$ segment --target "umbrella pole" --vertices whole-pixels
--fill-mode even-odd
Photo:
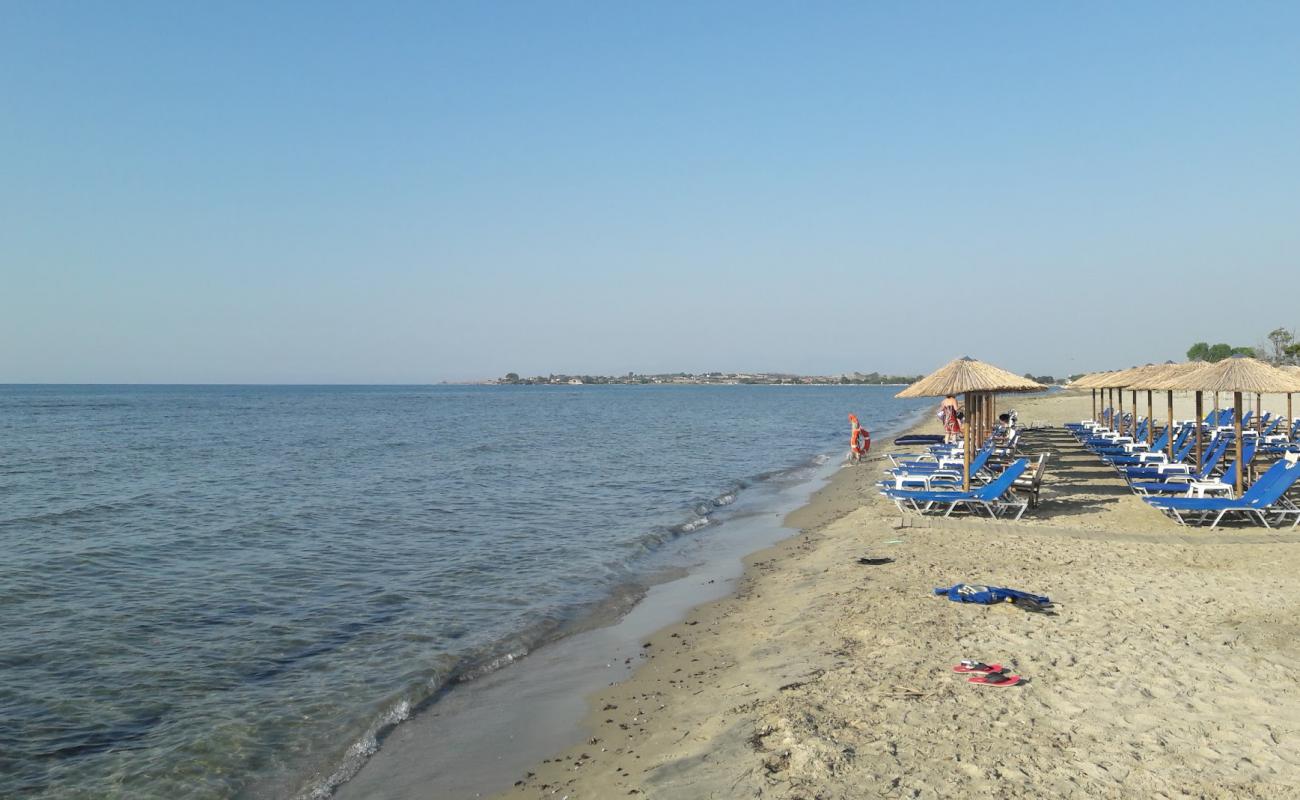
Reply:
[[[1288,441],[1290,441],[1290,431],[1294,424],[1292,404],[1292,394],[1287,392],[1287,415],[1286,424],[1287,428],[1286,432],[1288,436]]]
[[[1172,464],[1174,456],[1174,411],[1173,390],[1168,390],[1167,395],[1168,426],[1167,430],[1168,438],[1168,460]]]
[[[1138,437],[1138,421],[1139,417],[1138,396],[1138,392],[1135,388],[1132,392],[1132,413],[1134,417],[1132,431],[1135,441]],[[1149,422],[1149,417],[1148,420],[1148,427],[1150,427]]]
[[[1203,397],[1203,393],[1199,390],[1195,392],[1195,412],[1196,416],[1195,425],[1195,447],[1196,459],[1198,471],[1203,467],[1203,460],[1202,427]]]
[[[1153,435],[1154,421],[1152,391],[1147,389],[1148,411],[1148,420],[1147,443],[1150,446],[1153,442]]]
[[[1236,460],[1237,464],[1235,478],[1235,485],[1236,497],[1240,497],[1242,492],[1243,474],[1245,466],[1242,462],[1243,449],[1242,422],[1242,392],[1234,392],[1234,408],[1235,412],[1234,429],[1236,440]]]
[[[1117,431],[1119,436],[1124,436],[1123,403],[1123,392],[1122,388],[1118,390],[1118,427]]]
[[[1256,393],[1256,409],[1255,411],[1257,434],[1262,435],[1263,428],[1262,421],[1262,397],[1261,393]]]
[[[970,391],[963,394],[963,404],[968,412],[966,422],[962,427],[963,437],[963,491],[969,491],[970,487],[969,468],[971,459],[970,436],[970,425],[971,421],[969,413],[972,407],[973,394]]]
[[[1096,389],[1091,389],[1092,413],[1092,417],[1094,421],[1098,421],[1097,411],[1096,394]]]

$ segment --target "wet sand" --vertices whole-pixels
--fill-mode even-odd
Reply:
[[[1300,591],[1300,534],[1241,528],[1216,532],[1179,528],[1129,494],[1118,478],[1059,429],[1028,430],[1026,452],[1051,452],[1041,507],[1017,524],[964,519],[938,520],[901,513],[873,490],[881,470],[879,444],[868,464],[845,469],[786,521],[803,532],[751,557],[734,595],[700,607],[647,639],[642,668],[590,698],[586,741],[520,774],[508,798],[667,798],[1060,797],[1267,798],[1300,796]],[[1052,596],[1055,614],[951,603],[930,590],[962,581],[1010,586]],[[1065,393],[1015,401],[1023,426],[1087,418],[1090,396]],[[950,670],[963,657],[1002,663],[1028,680],[1014,689],[971,685]],[[894,559],[877,567],[857,563],[863,555]],[[1175,413],[1189,417],[1190,401],[1180,396]]]

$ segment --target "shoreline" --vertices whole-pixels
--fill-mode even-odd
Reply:
[[[563,745],[583,742],[589,729],[585,721],[587,699],[602,687],[625,680],[643,662],[645,637],[685,619],[693,609],[728,596],[743,577],[753,554],[800,533],[789,520],[845,471],[836,453],[813,456],[807,465],[791,468],[790,475],[809,469],[807,477],[778,479],[755,495],[744,494],[728,509],[729,517],[706,539],[682,545],[697,553],[699,561],[676,576],[670,572],[643,586],[642,597],[610,623],[577,625],[572,632],[542,644],[517,661],[443,693],[438,701],[385,732],[367,759],[331,792],[338,799],[422,797],[449,798],[480,797],[510,787],[502,773],[521,770],[551,755]],[[881,428],[880,435],[893,438],[912,430],[933,412],[929,407]]]
[[[855,466],[843,464],[820,487],[811,493],[806,502],[784,515],[781,525],[791,531],[787,537],[742,556],[742,573],[727,595],[692,605],[683,617],[665,625],[645,639],[646,659],[628,675],[586,698],[588,709],[581,726],[591,732],[617,724],[620,731],[631,729],[626,723],[616,723],[608,713],[635,706],[634,722],[644,722],[653,718],[645,709],[644,701],[651,694],[630,689],[620,692],[619,687],[638,686],[661,653],[675,647],[679,656],[689,640],[682,638],[702,624],[711,633],[730,613],[724,608],[732,601],[752,595],[757,577],[775,570],[778,563],[813,546],[807,538],[860,509],[863,483],[875,481],[888,453],[908,449],[893,445],[892,440],[910,434],[942,432],[931,407],[926,409],[908,424],[885,435],[883,445],[874,445],[866,461]],[[563,796],[577,787],[564,783],[570,772],[593,765],[592,748],[599,748],[603,754],[611,751],[598,736],[591,737],[585,745],[579,743],[535,764],[507,790],[490,796],[494,800],[511,800],[515,798]],[[570,798],[646,794],[645,788],[611,786],[603,779],[598,792],[590,794],[569,794]],[[631,748],[625,753],[638,761],[642,758]],[[617,781],[620,771],[616,766],[611,780]],[[796,672],[783,673],[783,678],[796,678]],[[685,668],[674,666],[675,674],[681,674]],[[625,702],[621,707],[611,696]],[[642,723],[637,729],[644,731],[648,726]]]
[[[1180,529],[1117,486],[1065,446],[1053,451],[1041,509],[1018,524],[924,518],[902,514],[874,491],[881,456],[861,466],[843,469],[784,521],[800,532],[745,558],[745,571],[732,594],[701,606],[646,639],[647,656],[635,674],[589,697],[588,741],[534,765],[498,798],[711,797],[941,797],[998,792],[1012,796],[1275,797],[1278,785],[1300,785],[1300,692],[1292,665],[1300,650],[1292,631],[1300,600],[1289,581],[1300,564],[1300,535],[1293,532],[1202,532]],[[971,607],[932,597],[929,589],[959,581],[997,583],[1053,596],[1055,615],[1028,614],[1011,607]],[[1088,416],[1089,395],[1056,392],[1016,400],[1022,422],[1055,424]],[[950,666],[963,658],[996,659],[1027,676],[1029,684],[1009,690],[973,687],[951,674]],[[894,558],[884,567],[857,564],[862,554]],[[938,424],[924,418],[904,432],[928,432]]]

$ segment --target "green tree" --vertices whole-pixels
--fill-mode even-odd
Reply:
[[[1233,347],[1225,343],[1217,343],[1210,346],[1208,353],[1207,360],[1211,362],[1218,362],[1233,355]]]
[[[1205,342],[1195,342],[1188,350],[1186,354],[1189,361],[1205,361],[1210,360],[1210,346]]]
[[[506,373],[505,380],[513,383],[520,381],[520,377],[517,373],[513,372]]]
[[[1267,339],[1272,349],[1270,360],[1277,361],[1282,361],[1286,356],[1287,348],[1294,343],[1294,334],[1290,331],[1284,328],[1279,327],[1268,334]]]

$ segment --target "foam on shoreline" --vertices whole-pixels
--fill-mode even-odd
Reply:
[[[418,705],[386,719],[350,748],[338,771],[304,789],[301,798],[468,797],[506,788],[508,769],[520,770],[566,744],[581,741],[586,696],[611,682],[626,678],[641,661],[641,639],[684,617],[694,607],[726,595],[742,576],[746,556],[797,533],[788,520],[791,514],[808,503],[815,487],[834,482],[840,466],[834,454],[819,454],[800,466],[754,476],[697,505],[696,516],[665,530],[648,548],[710,528],[709,537],[691,540],[697,562],[684,576],[679,569],[653,573],[626,595],[615,596],[484,669],[466,670]],[[881,428],[876,434],[883,441],[914,429],[931,411],[908,416],[908,428]],[[521,694],[531,698],[538,713],[523,711],[502,699]],[[504,722],[481,712],[486,707],[514,719]],[[430,782],[436,782],[438,792],[430,796]]]

